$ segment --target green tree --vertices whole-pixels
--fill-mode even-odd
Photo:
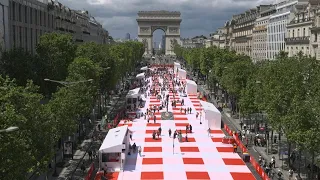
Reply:
[[[36,51],[40,59],[43,63],[44,67],[41,67],[42,71],[42,76],[46,78],[57,80],[64,80],[67,76],[67,69],[69,65],[75,57],[76,53],[76,47],[73,41],[72,36],[65,34],[49,33],[41,36],[39,44],[37,46]],[[48,89],[46,90],[49,92],[54,92],[56,85],[52,83],[47,84]]]
[[[23,86],[26,85],[27,81],[30,79],[34,80],[37,79],[37,75],[36,68],[37,58],[30,53],[20,48],[16,48],[9,50],[10,51],[3,52],[2,56],[0,60],[0,70],[1,74],[5,76],[7,75],[16,79],[16,83]]]
[[[99,65],[99,64],[94,63],[93,61],[87,58],[83,58],[79,57],[80,58],[75,58],[73,62],[69,65],[68,70],[68,75],[67,80],[70,81],[80,81],[84,80],[93,79],[93,83],[98,85],[95,86],[99,86],[100,75],[101,75],[103,70],[102,69]]]
[[[38,87],[34,86],[30,81],[25,87],[19,86],[12,80],[8,78],[5,79],[0,76],[0,106],[2,114],[0,117],[1,124],[0,125],[0,130],[12,126],[18,126],[20,130],[10,133],[0,134],[0,141],[1,145],[0,152],[3,155],[0,162],[0,179],[25,179],[26,174],[37,170],[41,171],[47,168],[48,161],[52,158],[53,151],[52,150],[53,145],[56,141],[55,126],[55,122],[50,117],[51,113],[48,111],[47,106],[40,104],[40,100],[44,97],[37,93]]]

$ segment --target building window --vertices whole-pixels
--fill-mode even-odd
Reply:
[[[39,11],[40,21],[40,26],[42,26],[42,11]]]
[[[300,29],[298,29],[297,36],[298,37],[302,36],[300,34]]]
[[[53,22],[54,17],[55,16],[51,15],[51,21],[52,25],[51,23],[51,28],[54,28],[54,20]]]
[[[16,27],[14,24],[12,27],[13,41],[13,47],[16,47]]]
[[[25,36],[24,39],[25,37],[25,50],[28,50],[28,38],[27,40],[28,34],[27,28],[26,26],[24,31],[26,32],[24,32]]]
[[[295,36],[295,30],[293,30],[292,35],[293,39]]]
[[[24,8],[24,12],[25,16],[24,14],[25,18],[25,23],[28,23],[28,19],[27,12],[28,9],[26,5]]]
[[[35,24],[38,25],[38,10],[35,9],[35,14],[34,12],[35,16]]]
[[[23,31],[22,33],[22,28],[20,25],[19,30],[19,44],[21,48],[22,46],[22,35]]]
[[[36,46],[38,43],[38,29],[36,29],[35,39],[36,41]]]
[[[44,14],[44,26],[47,27],[48,27],[49,17],[47,13],[45,11]]]
[[[30,8],[30,24],[33,24],[33,8]]]
[[[22,22],[22,5],[20,4],[19,3],[18,8],[19,22]]]
[[[16,9],[15,11],[16,5],[16,3],[14,2],[12,2],[12,18],[15,22],[16,18],[15,14],[16,16]]]
[[[288,35],[289,39],[291,36],[290,35],[291,31],[289,29],[288,31]]]
[[[303,37],[307,36],[306,35],[306,28],[303,28]]]
[[[33,38],[33,30],[34,29],[30,28],[30,40],[31,46],[30,50],[33,52],[33,41],[34,43]]]

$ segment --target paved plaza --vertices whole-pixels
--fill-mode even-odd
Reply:
[[[213,129],[209,135],[205,123],[200,124],[200,117],[196,119],[196,112],[202,111],[200,101],[195,94],[189,94],[188,97],[184,97],[185,104],[183,107],[179,102],[174,109],[169,102],[169,111],[173,112],[174,116],[174,120],[161,120],[161,112],[166,110],[155,113],[156,117],[156,123],[151,119],[149,123],[142,117],[129,122],[121,121],[119,126],[128,125],[133,134],[133,138],[131,144],[135,143],[142,148],[141,157],[138,153],[127,156],[126,164],[122,172],[110,173],[108,179],[115,180],[123,180],[142,179],[146,180],[157,179],[164,179],[169,180],[173,179],[186,180],[197,179],[242,180],[253,180],[255,179],[251,172],[237,153],[233,153],[233,148],[231,144],[222,144],[222,138],[225,136],[221,129]],[[159,106],[161,102],[154,96],[149,96],[142,111],[145,112],[147,108],[154,106]],[[170,137],[168,132],[169,128],[173,131],[177,130],[182,132],[183,138],[183,142],[179,142],[178,139],[174,139]],[[160,138],[155,140],[151,137],[154,130],[158,130],[160,126],[162,129],[162,134]],[[188,133],[188,142],[185,143],[186,127],[189,123],[193,126],[192,133]],[[192,107],[192,114],[180,113],[181,106],[182,108]],[[170,101],[173,100],[173,94],[169,93],[170,97]]]

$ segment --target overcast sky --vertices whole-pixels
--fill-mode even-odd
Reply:
[[[192,37],[198,35],[207,35],[223,25],[234,14],[240,13],[248,9],[256,6],[260,4],[270,4],[275,0],[58,0],[63,4],[72,9],[86,10],[97,19],[96,20],[103,24],[104,28],[108,30],[111,36],[115,38],[125,38],[126,33],[130,33],[132,39],[133,38],[137,37],[137,28],[138,30],[136,19],[138,11],[159,10],[180,11],[182,15],[181,32],[181,37]],[[153,35],[156,36],[156,41],[160,41],[160,37],[164,32],[158,31]]]

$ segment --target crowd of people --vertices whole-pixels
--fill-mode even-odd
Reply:
[[[141,82],[139,83],[144,92],[145,97],[154,96],[161,103],[158,105],[152,105],[146,108],[144,112],[140,112],[142,114],[137,117],[142,116],[144,120],[148,123],[151,121],[156,124],[156,113],[167,112],[169,103],[171,103],[172,107],[176,107],[178,105],[185,106],[184,98],[180,98],[180,94],[185,93],[185,89],[186,85],[185,81],[176,78],[173,69],[160,67],[149,70],[145,73],[145,78],[140,80]],[[188,133],[192,133],[192,125],[188,124],[185,128],[185,134],[183,138],[182,130],[175,130],[169,129],[168,132],[169,137],[176,139],[176,138],[181,142],[188,142]],[[162,129],[160,126],[158,129],[153,131],[151,135],[154,140],[160,139],[162,134]],[[188,114],[192,114],[192,107],[180,107],[180,113]],[[202,112],[196,112],[196,118],[198,119],[200,113],[202,116]],[[173,96],[170,98],[169,92]],[[132,144],[130,147],[134,147]],[[133,145],[135,143],[132,141]]]

